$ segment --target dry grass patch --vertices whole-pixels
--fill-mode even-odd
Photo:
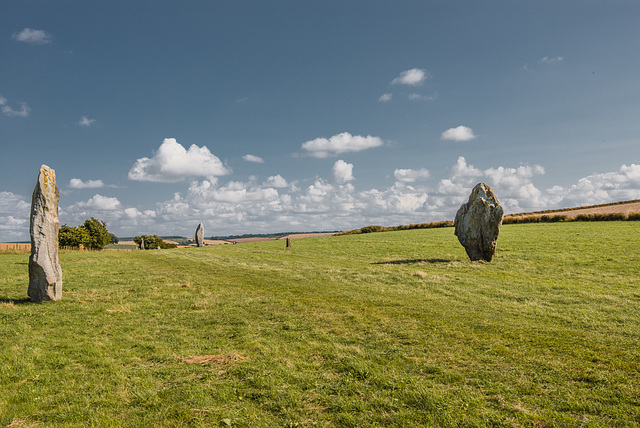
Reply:
[[[9,425],[7,425],[7,428],[33,428],[43,426],[41,423],[34,422],[22,420],[20,419],[13,419]]]
[[[128,304],[122,304],[118,307],[109,309],[106,309],[106,312],[111,313],[130,313],[131,311],[130,305]]]
[[[232,353],[234,354],[199,355],[194,355],[182,357],[177,355],[173,355],[173,357],[187,364],[200,364],[202,365],[207,364],[214,365],[220,368],[224,368],[232,363],[239,361],[245,361],[250,359],[248,356],[241,354]]]

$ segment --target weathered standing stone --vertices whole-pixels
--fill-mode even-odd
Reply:
[[[202,223],[200,223],[197,227],[195,232],[195,236],[196,246],[200,247],[204,246],[204,227]]]
[[[479,183],[474,187],[467,203],[462,204],[456,215],[454,223],[455,229],[455,234],[465,249],[467,254],[472,261],[483,260],[488,262],[492,261],[496,248],[496,244],[502,221],[504,212],[492,189],[484,183]]]
[[[47,166],[42,164],[38,177],[38,181],[33,192],[32,199],[30,222],[31,254],[29,261],[29,281],[28,294],[31,302],[41,302],[51,300],[59,300],[62,296],[62,272],[58,255],[58,239],[59,225],[58,208],[59,194],[55,178],[55,171]]]

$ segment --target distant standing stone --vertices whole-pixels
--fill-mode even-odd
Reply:
[[[200,223],[197,227],[195,232],[195,236],[196,246],[200,247],[204,246],[204,227],[202,223]]]
[[[474,187],[468,201],[461,206],[456,215],[454,223],[456,235],[472,261],[483,260],[490,262],[494,257],[498,235],[500,231],[504,212],[492,189],[484,183],[479,183]]]
[[[59,224],[58,209],[59,193],[56,183],[54,170],[43,164],[38,175],[38,180],[32,196],[30,223],[31,253],[29,261],[29,281],[28,294],[31,301],[37,303],[50,300],[60,300],[62,296],[62,273],[58,253],[58,240]]]

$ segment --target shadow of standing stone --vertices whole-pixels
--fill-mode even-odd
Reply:
[[[455,233],[467,254],[472,261],[483,260],[489,262],[493,260],[496,248],[498,235],[501,227],[504,212],[492,189],[486,183],[479,183],[474,187],[468,201],[461,206],[456,215],[454,223]]]
[[[29,280],[28,295],[31,301],[37,303],[50,300],[60,300],[62,296],[62,273],[58,253],[58,240],[59,224],[58,209],[59,193],[55,177],[55,171],[47,166],[42,164],[38,177],[38,181],[33,192],[32,199],[30,222],[31,252],[29,260]]]

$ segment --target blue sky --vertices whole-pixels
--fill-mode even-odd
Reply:
[[[110,231],[120,236],[147,234],[192,236],[198,223],[205,224],[205,235],[348,229],[372,224],[393,225],[450,219],[478,181],[490,184],[508,213],[592,204],[640,198],[640,25],[639,1],[377,1],[103,1],[58,1],[0,0],[0,241],[28,240],[30,198],[41,163],[55,169],[60,193],[60,223],[77,226],[90,216],[106,221]]]

